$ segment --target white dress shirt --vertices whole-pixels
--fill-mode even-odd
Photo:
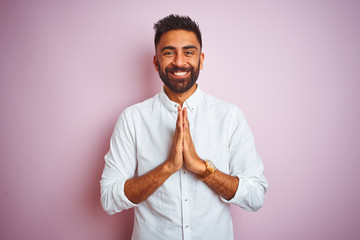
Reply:
[[[240,109],[236,106],[217,99],[202,92],[198,86],[196,91],[184,102],[183,107],[187,107],[191,134],[199,158],[211,160],[220,171],[239,178],[239,185],[235,195],[229,202],[218,195],[195,175],[184,168],[170,176],[148,199],[139,204],[134,204],[128,200],[124,192],[124,185],[126,180],[146,173],[160,165],[168,158],[176,126],[178,104],[170,100],[163,90],[152,98],[127,108],[120,116],[117,122],[111,139],[109,152],[105,155],[105,166],[100,183],[101,187],[101,202],[105,211],[110,214],[114,214],[123,210],[135,207],[134,227],[132,239],[148,239],[152,240],[167,239],[194,239],[213,239],[222,240],[233,239],[233,226],[230,211],[230,203],[235,204],[248,211],[256,211],[262,206],[268,185],[263,173],[263,165],[256,151],[252,133]]]

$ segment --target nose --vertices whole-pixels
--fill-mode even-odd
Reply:
[[[174,66],[181,67],[185,65],[185,59],[183,55],[178,53],[176,54],[175,55],[172,63]]]

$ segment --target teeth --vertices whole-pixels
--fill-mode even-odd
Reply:
[[[174,75],[179,76],[183,76],[187,74],[187,72],[174,72]]]

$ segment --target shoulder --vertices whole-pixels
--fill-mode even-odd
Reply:
[[[123,113],[125,115],[143,114],[149,111],[151,111],[158,105],[160,100],[159,98],[159,94],[156,94],[156,95],[152,97],[147,99],[142,102],[137,103],[126,108]]]
[[[218,112],[222,112],[226,114],[237,115],[243,115],[242,111],[238,105],[222,100],[219,99],[209,94],[205,93],[203,93],[205,104],[208,108],[216,110]]]
[[[158,94],[154,96],[141,102],[137,103],[126,108],[121,113],[117,120],[117,125],[119,125],[119,123],[124,122],[128,124],[128,125],[132,125],[139,120],[145,115],[147,115],[154,110],[159,103],[159,94]]]

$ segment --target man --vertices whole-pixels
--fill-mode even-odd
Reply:
[[[105,165],[101,182],[101,202],[105,211],[112,214],[135,207],[135,215],[132,239],[233,239],[233,229],[230,211],[230,202],[250,211],[257,211],[262,205],[268,185],[263,175],[263,165],[255,149],[252,133],[241,111],[236,106],[216,99],[202,92],[196,82],[200,71],[203,67],[204,54],[202,50],[201,34],[198,25],[188,17],[171,15],[160,20],[154,25],[156,54],[153,60],[155,68],[165,85],[159,94],[143,102],[127,108],[118,119],[111,140],[109,152],[105,156]]]

